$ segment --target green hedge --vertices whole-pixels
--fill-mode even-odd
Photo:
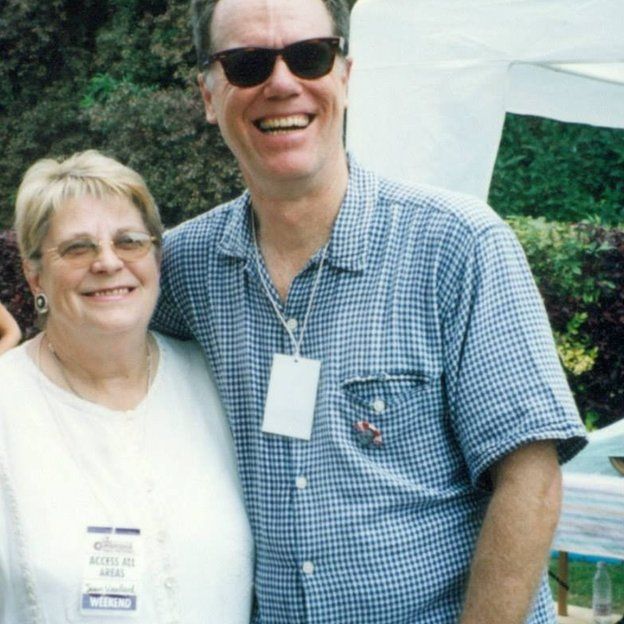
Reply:
[[[188,25],[188,0],[151,1],[131,0],[86,0],[78,4],[70,0],[55,0],[42,4],[33,0],[10,0],[0,8],[0,47],[3,51],[3,62],[0,66],[0,177],[0,229],[11,226],[14,200],[19,181],[29,165],[43,157],[64,158],[77,151],[95,147],[137,169],[145,177],[159,203],[166,225],[173,225],[238,194],[242,186],[234,159],[225,147],[216,128],[207,125],[195,81],[195,58]]]
[[[555,335],[560,356],[587,427],[603,426],[624,417],[624,287],[624,231],[607,229],[589,224],[566,224],[546,221],[542,218],[516,217],[509,221],[523,245],[544,300]]]
[[[550,221],[578,222],[587,219],[609,226],[624,225],[624,130],[565,123],[541,118],[507,114],[492,181],[489,198],[491,204],[502,216],[521,215],[545,218]]]

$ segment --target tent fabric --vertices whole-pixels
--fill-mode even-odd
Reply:
[[[610,457],[624,457],[624,418],[588,435],[589,441],[583,450],[564,466],[564,473],[569,474],[600,475],[617,478],[621,489],[621,495],[624,503],[624,476],[621,476],[609,460]],[[621,546],[624,548],[624,538]]]
[[[590,434],[587,446],[563,467],[563,496],[561,514],[553,545],[554,549],[589,555],[610,557],[624,559],[624,476],[620,475],[608,459],[613,456],[620,457],[624,456],[624,419]]]
[[[624,476],[613,477],[564,472],[563,483],[563,497],[560,518],[552,547],[557,550],[595,556],[624,559]]]
[[[347,142],[362,163],[387,176],[410,182],[423,182],[486,198],[506,112],[541,115],[564,121],[624,128],[624,3],[620,0],[427,0],[358,0],[352,12],[351,54],[355,60],[350,85]]]

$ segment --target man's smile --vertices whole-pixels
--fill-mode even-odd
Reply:
[[[273,134],[290,132],[307,128],[314,119],[314,115],[304,114],[294,114],[296,115],[265,117],[257,120],[253,123],[261,132]]]

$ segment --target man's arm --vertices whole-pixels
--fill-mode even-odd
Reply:
[[[21,337],[21,331],[16,321],[6,308],[0,303],[0,354],[19,344]]]
[[[494,492],[486,513],[472,564],[461,624],[520,624],[525,622],[543,572],[560,512],[561,496],[561,475],[554,442],[545,441],[527,444],[503,458],[491,471]]]

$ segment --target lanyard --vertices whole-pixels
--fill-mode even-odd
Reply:
[[[319,265],[310,295],[299,338],[298,341],[289,326],[277,303],[272,295],[269,287],[263,274],[260,257],[260,253],[257,240],[254,215],[252,210],[251,215],[252,231],[257,269],[260,280],[264,290],[278,318],[288,334],[292,344],[295,361],[301,356],[301,349],[307,324],[310,316],[314,299],[320,280],[329,244],[329,241],[324,245]]]

